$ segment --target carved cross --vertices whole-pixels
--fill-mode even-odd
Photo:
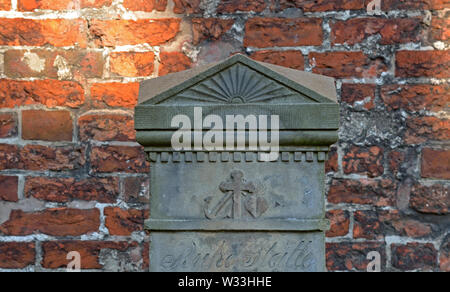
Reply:
[[[250,182],[248,184],[244,179],[244,175],[242,171],[236,170],[231,173],[231,180],[226,181],[221,183],[219,187],[222,192],[226,193],[231,192],[232,197],[233,201],[232,216],[235,220],[241,218],[242,210],[242,203],[241,196],[246,194],[243,192],[253,193],[257,190],[254,184]]]

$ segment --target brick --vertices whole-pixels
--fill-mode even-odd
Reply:
[[[41,264],[44,268],[51,269],[66,268],[70,261],[66,258],[68,253],[72,251],[76,251],[80,253],[81,259],[81,269],[102,269],[105,263],[101,263],[100,255],[103,250],[113,250],[123,252],[127,251],[132,248],[137,246],[136,242],[92,241],[59,241],[55,242],[51,242],[42,242],[42,248],[43,254]]]
[[[11,0],[0,0],[0,10],[11,10]]]
[[[361,106],[369,111],[375,107],[374,101],[375,103],[375,88],[376,88],[375,84],[347,84],[343,83],[341,91],[341,101],[346,103],[354,107]]]
[[[244,47],[256,47],[260,48],[290,46],[317,46],[321,45],[323,40],[322,21],[321,19],[311,18],[295,18],[291,19],[281,18],[263,18],[258,17],[247,20],[245,30]]]
[[[107,207],[104,211],[106,217],[105,224],[108,229],[110,234],[113,235],[128,236],[132,233],[138,231],[142,231],[144,226],[144,220],[148,217],[149,213],[148,210],[139,210],[133,209],[129,210],[125,210],[115,207]]]
[[[404,152],[396,151],[391,151],[388,156],[388,161],[389,169],[392,174],[396,175],[399,173],[402,166],[406,159],[406,155]]]
[[[422,152],[421,172],[421,176],[425,178],[450,179],[450,150],[440,150],[425,148]]]
[[[8,77],[15,78],[25,78],[29,77],[44,78],[75,79],[75,77],[82,76],[88,78],[101,78],[103,74],[104,60],[101,52],[97,51],[75,50],[58,50],[54,51],[46,50],[9,50],[5,52],[4,61],[5,73]]]
[[[435,41],[448,41],[450,38],[450,12],[447,11],[446,15],[442,17],[434,17],[432,18],[431,27],[431,39]]]
[[[326,217],[326,218],[330,220],[331,223],[330,228],[326,233],[326,237],[333,237],[344,236],[348,234],[349,231],[350,221],[349,211],[339,210],[332,210],[327,212]]]
[[[97,115],[96,113],[91,115],[87,115],[80,117],[78,121],[79,131],[79,139],[86,142],[91,140],[104,141],[135,141],[134,118],[126,115],[106,114]]]
[[[256,12],[260,12],[264,11],[267,5],[265,1],[263,0],[252,0],[248,1],[234,0],[222,0],[219,4],[218,8],[217,9],[217,13],[234,13],[240,11],[250,12],[251,11]]]
[[[11,169],[13,169],[17,167],[20,161],[20,158],[19,147],[15,145],[4,144],[0,144],[0,170]]]
[[[425,110],[437,112],[444,110],[446,106],[450,103],[450,96],[448,93],[450,89],[449,85],[440,85],[420,84],[414,85],[386,85],[381,88],[381,99],[389,110],[397,110],[401,109],[413,112]]]
[[[406,124],[407,128],[404,135],[404,139],[407,144],[418,144],[426,142],[431,140],[440,141],[448,141],[450,138],[450,119],[441,119],[437,117],[427,116],[425,117],[411,117],[406,120]]]
[[[396,54],[396,76],[401,77],[425,77],[446,78],[450,77],[450,70],[447,69],[450,67],[450,51],[398,51]]]
[[[5,269],[21,269],[34,264],[35,260],[35,244],[30,242],[0,242],[0,268]]]
[[[337,148],[332,146],[328,154],[328,158],[325,163],[325,169],[326,173],[333,172],[337,172],[339,167],[338,166],[338,157]]]
[[[33,197],[40,200],[63,203],[75,200],[90,201],[96,201],[102,203],[113,203],[116,201],[119,194],[119,182],[117,178],[89,178],[80,180],[73,178],[57,178],[35,177],[27,177],[25,184],[24,193],[26,197]]]
[[[145,52],[141,53],[137,52],[118,52],[116,53],[112,53],[110,57],[110,68],[111,72],[116,74],[120,76],[129,77],[151,76],[154,72],[154,62],[155,56],[153,52]]]
[[[417,220],[404,217],[399,212],[394,210],[388,211],[381,210],[379,211],[365,210],[363,211],[356,211],[354,214],[354,224],[353,235],[354,239],[361,238],[372,240],[378,240],[382,239],[387,235],[408,236],[406,237],[419,238],[429,236],[432,232],[432,227],[428,224]]]
[[[201,0],[173,0],[174,4],[173,12],[177,14],[202,14],[204,10],[202,9],[201,4]]]
[[[80,47],[85,48],[87,45],[87,24],[85,20],[79,19],[49,19],[41,20],[35,19],[5,18],[0,18],[0,45],[7,46],[42,46],[49,45],[57,47],[61,47],[78,45]]]
[[[43,211],[30,213],[26,213],[21,210],[13,210],[10,215],[9,220],[0,225],[0,232],[6,235],[18,236],[22,236],[40,233],[55,236],[79,236],[97,231],[100,225],[100,213],[98,209],[88,209],[84,210],[63,208],[57,209],[47,209]]]
[[[159,76],[163,76],[172,73],[174,73],[182,71],[189,69],[192,65],[191,61],[187,56],[182,53],[176,52],[164,52],[160,54]]]
[[[373,146],[368,148],[355,146],[353,146],[345,152],[342,163],[343,169],[345,174],[364,174],[370,177],[376,177],[382,175],[384,171],[383,160],[383,149],[377,146]]]
[[[18,131],[17,124],[17,119],[15,114],[13,113],[0,113],[0,138],[9,138],[17,136]]]
[[[137,104],[139,91],[139,83],[97,83],[92,85],[91,90],[91,96],[93,103],[95,107],[102,107],[106,106],[115,107],[134,108]]]
[[[22,138],[25,140],[59,141],[72,141],[73,129],[73,124],[70,112],[66,111],[54,111],[32,110],[22,111]]]
[[[16,176],[4,176],[0,175],[0,201],[18,202],[18,177]]]
[[[435,10],[442,9],[450,7],[450,2],[447,0],[400,0],[402,1],[396,0],[385,0],[381,2],[381,6],[382,10],[386,11],[395,10]]]
[[[53,171],[74,170],[79,169],[85,165],[85,149],[82,147],[73,146],[65,147],[53,147],[37,145],[28,145],[20,149],[20,161],[10,167],[19,169],[39,171],[47,171],[45,170]]]
[[[354,243],[348,242],[342,242],[338,243],[326,243],[326,264],[328,271],[366,271],[368,265],[371,261],[371,259],[367,259],[367,255],[371,252],[376,251],[381,255],[381,264],[382,270],[384,270],[386,259],[385,246],[383,243],[369,242]]]
[[[230,30],[233,24],[234,24],[234,20],[230,19],[206,18],[193,18],[192,21],[193,40],[193,44],[197,45],[198,44],[205,40],[217,40],[221,38],[223,34]]]
[[[379,34],[381,37],[380,43],[383,45],[401,43],[417,42],[420,41],[421,27],[421,20],[417,18],[387,19],[375,18],[357,18],[344,21],[337,21],[331,24],[331,31],[332,29],[331,39],[333,44],[342,44],[353,45],[361,42],[367,39],[368,37]]]
[[[305,12],[318,12],[331,11],[354,10],[361,10],[366,8],[365,4],[366,0],[337,0],[333,1],[321,0],[279,0],[281,10],[292,8],[297,8],[301,9]]]
[[[133,20],[101,20],[91,19],[89,30],[97,46],[106,47],[143,44],[147,43],[152,46],[157,46],[166,43],[174,38],[179,33],[181,19],[166,18],[168,19],[140,19],[135,21]]]
[[[151,12],[154,10],[161,11],[165,11],[167,6],[167,0],[124,0],[123,6],[127,9],[133,11],[140,11]]]
[[[128,177],[124,179],[123,186],[124,190],[125,198],[124,197],[125,202],[133,204],[148,204],[150,195],[149,191],[150,189],[150,182],[148,177]]]
[[[22,81],[16,81],[5,79],[0,79],[0,107],[12,108],[16,106],[36,105],[41,104],[51,108],[59,106],[64,106],[72,108],[78,108],[85,103],[84,91],[80,84],[76,82],[52,80]]]
[[[430,271],[435,269],[437,265],[437,251],[431,243],[422,244],[424,243],[407,243],[406,245],[398,244],[391,244],[392,258],[392,266],[400,270],[406,271],[417,270],[426,271]]]
[[[378,76],[383,72],[387,71],[387,67],[382,58],[371,59],[361,52],[338,52],[316,53],[313,52],[309,54],[310,63],[312,64],[314,73],[320,74],[336,78],[359,77],[363,77],[365,78]]]
[[[139,147],[117,146],[104,146],[102,147],[93,147],[91,155],[91,163],[92,171],[105,173],[114,172],[137,173],[149,173],[149,167],[143,148]]]
[[[444,238],[442,245],[440,249],[440,258],[439,256],[440,270],[442,272],[450,272],[450,235],[447,235],[446,238]]]
[[[18,0],[18,11],[31,11],[39,9],[40,10],[76,10],[84,8],[98,8],[110,6],[112,4],[112,0],[83,0],[79,1],[71,0],[60,0],[56,1],[52,0]]]
[[[394,206],[396,201],[396,194],[397,184],[391,180],[385,178],[380,180],[368,179],[350,180],[352,179],[333,179],[327,196],[328,202],[336,204],[345,203],[352,204],[373,205],[381,207],[390,206]]]
[[[415,184],[412,189],[410,196],[410,207],[417,211],[421,213],[430,214],[450,214],[450,186],[447,185],[435,184],[428,186],[417,184]]]
[[[258,51],[252,54],[251,58],[255,60],[280,66],[288,67],[293,69],[300,70],[304,70],[304,57],[301,51],[277,51],[265,50],[263,51]]]

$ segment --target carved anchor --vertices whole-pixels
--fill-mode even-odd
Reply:
[[[208,219],[215,219],[223,208],[225,207],[230,200],[232,200],[232,219],[240,219],[242,215],[242,196],[247,197],[248,194],[252,195],[246,199],[245,209],[255,218],[259,216],[267,210],[267,202],[262,198],[256,198],[256,187],[254,183],[245,181],[243,171],[235,170],[230,175],[231,179],[221,183],[219,189],[226,194],[210,213],[205,207],[205,214]]]

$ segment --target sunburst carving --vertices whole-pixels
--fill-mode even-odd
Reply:
[[[179,94],[176,99],[177,101],[184,100],[189,100],[193,102],[210,103],[227,103],[231,104],[242,103],[263,103],[274,99],[295,96],[299,94],[291,90],[253,70],[241,64],[237,64],[194,86]]]

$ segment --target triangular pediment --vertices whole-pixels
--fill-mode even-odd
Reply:
[[[200,105],[223,104],[291,104],[314,103],[336,103],[334,80],[331,78],[259,62],[250,59],[242,55],[236,55],[220,63],[212,64],[150,80],[141,83],[139,103],[143,105]]]

